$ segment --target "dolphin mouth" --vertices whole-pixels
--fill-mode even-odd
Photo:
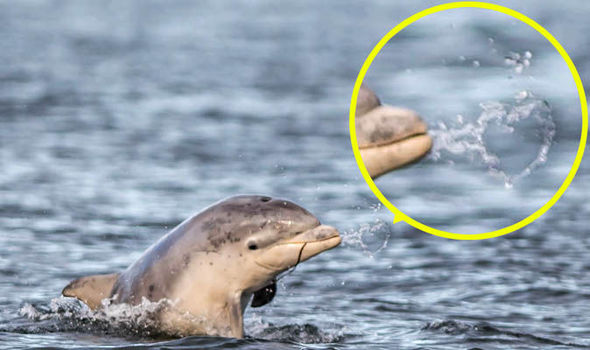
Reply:
[[[337,229],[333,227],[325,225],[319,225],[299,233],[274,245],[267,250],[264,255],[256,259],[255,263],[263,268],[277,272],[284,271],[305,261],[318,254],[336,247],[341,243],[341,237]]]
[[[380,143],[366,145],[359,145],[359,150],[364,150],[373,148],[386,147],[395,144],[400,144],[422,136],[430,137],[426,130],[418,130],[410,134],[404,135],[400,138],[393,138],[389,140],[384,141]]]
[[[337,229],[333,227],[325,225],[320,225],[316,227],[298,234],[290,239],[280,243],[284,247],[292,247],[291,249],[295,248],[298,254],[297,260],[293,266],[297,265],[301,262],[305,261],[323,252],[334,248],[341,243],[341,237]]]
[[[420,133],[386,144],[372,147],[359,149],[364,164],[370,176],[374,179],[386,173],[417,161],[426,155],[432,147],[432,137],[426,133]]]
[[[429,151],[432,145],[432,139],[427,133],[428,129],[427,125],[416,112],[404,108],[381,105],[355,119],[358,147],[364,163],[371,177],[375,178],[385,173],[413,162],[419,159]]]
[[[355,112],[355,121],[356,137],[359,151],[369,175],[374,179],[381,175],[410,163],[417,161],[429,151],[432,145],[432,138],[427,134],[428,126],[416,112],[406,108],[382,105],[376,94],[364,84],[360,88],[357,98],[357,108]]]
[[[339,245],[341,238],[338,230],[333,227],[326,225],[319,225],[313,228],[297,234],[293,237],[289,239],[278,244],[278,245],[299,244],[307,244],[320,243],[337,242]]]
[[[357,123],[357,139],[360,154],[370,176],[374,179],[388,172],[414,162],[426,155],[432,146],[432,139],[428,132],[428,126],[415,111],[402,108],[389,106],[380,106],[359,117]]]

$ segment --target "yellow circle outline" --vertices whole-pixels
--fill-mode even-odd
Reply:
[[[570,185],[581,163],[587,138],[588,116],[586,97],[581,79],[573,62],[563,47],[546,29],[530,18],[514,10],[495,4],[473,1],[463,1],[461,2],[453,2],[435,6],[419,12],[407,18],[396,26],[383,37],[372,50],[362,66],[355,83],[350,103],[349,124],[351,142],[355,158],[363,177],[377,198],[395,215],[394,223],[404,221],[415,228],[436,236],[458,240],[479,240],[497,237],[513,232],[524,227],[540,217],[556,203]],[[380,191],[371,178],[362,160],[357,143],[355,124],[355,112],[358,95],[361,84],[370,66],[377,55],[389,40],[406,27],[416,21],[428,15],[455,8],[477,8],[493,10],[513,17],[527,24],[533,28],[552,44],[564,60],[569,68],[578,90],[582,114],[582,129],[579,147],[573,164],[566,178],[557,191],[550,200],[532,214],[516,223],[498,230],[475,234],[461,234],[439,230],[421,223],[405,214],[391,203],[387,199]]]

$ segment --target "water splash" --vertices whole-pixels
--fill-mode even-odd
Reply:
[[[40,305],[24,304],[19,311],[19,315],[35,322],[22,324],[11,332],[30,333],[61,332],[68,331],[81,331],[91,333],[107,334],[125,337],[148,337],[155,338],[170,336],[160,330],[156,315],[167,308],[173,307],[174,303],[166,299],[155,302],[151,302],[144,298],[139,305],[117,304],[111,304],[108,299],[103,299],[103,306],[99,310],[93,311],[84,304],[72,298],[59,297],[52,299],[48,305]]]
[[[371,257],[387,247],[391,234],[389,227],[389,223],[379,219],[377,219],[373,223],[361,224],[358,228],[347,230],[342,232],[343,246],[348,246],[361,249],[365,254]]]
[[[142,339],[167,339],[187,336],[182,334],[172,334],[161,330],[156,317],[157,313],[174,307],[174,302],[164,299],[157,302],[151,302],[144,298],[139,305],[117,304],[111,304],[108,299],[103,300],[100,310],[93,311],[84,304],[72,298],[59,297],[52,299],[48,305],[42,305],[24,304],[19,310],[19,315],[25,318],[30,322],[12,322],[8,325],[0,326],[0,331],[27,334],[38,334],[56,332],[78,332]],[[254,316],[249,318],[245,326],[248,339],[252,338],[273,341],[307,343],[328,343],[337,342],[345,336],[342,329],[333,329],[323,330],[316,326],[309,324],[296,324],[276,325],[262,321]],[[184,314],[194,322],[201,322],[193,316]]]
[[[555,124],[552,118],[551,109],[546,101],[538,98],[529,91],[520,91],[511,103],[489,102],[480,104],[482,111],[478,118],[473,122],[465,122],[463,116],[459,115],[454,125],[448,125],[441,122],[430,132],[434,140],[432,149],[429,158],[435,161],[442,161],[445,153],[469,157],[473,163],[477,158],[485,166],[490,174],[503,180],[506,187],[511,187],[519,180],[529,175],[537,168],[545,163],[555,134]],[[502,161],[498,155],[491,151],[489,145],[486,144],[484,136],[491,126],[495,126],[505,133],[510,134],[519,128],[519,123],[527,119],[535,122],[538,128],[538,133],[541,137],[541,142],[535,158],[520,171],[514,174],[510,174],[502,166]]]
[[[533,55],[530,51],[526,51],[522,53],[511,52],[505,57],[504,61],[505,65],[511,67],[515,74],[522,74],[522,72],[530,66]]]

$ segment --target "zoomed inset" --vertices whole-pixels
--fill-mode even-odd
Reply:
[[[586,141],[587,123],[586,100],[580,78],[571,59],[553,36],[530,18],[504,7],[483,3],[450,3],[425,10],[405,20],[385,35],[369,55],[358,76],[351,101],[351,139],[357,162],[371,190],[396,217],[395,221],[403,221],[425,232],[453,239],[482,239],[496,237],[525,227],[545,213],[564,193],[579,167]],[[484,20],[495,25],[481,26]]]

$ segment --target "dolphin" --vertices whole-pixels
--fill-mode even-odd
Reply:
[[[64,296],[77,298],[95,310],[111,303],[140,304],[145,300],[156,302],[164,299],[171,302],[169,306],[156,314],[155,319],[158,329],[166,334],[177,336],[198,335],[207,335],[243,338],[243,315],[248,302],[255,308],[271,302],[276,292],[276,279],[279,274],[316,255],[340,245],[341,237],[335,228],[321,224],[317,218],[305,209],[289,201],[265,196],[248,195],[231,197],[216,203],[182,222],[145,251],[138,260],[119,273],[81,277],[71,282],[61,291]]]
[[[415,161],[425,155],[430,149],[432,145],[432,139],[427,133],[427,126],[416,112],[404,108],[382,105],[376,94],[363,83],[359,91],[355,115],[355,126],[359,150],[365,166],[370,176],[374,179],[388,172]]]

